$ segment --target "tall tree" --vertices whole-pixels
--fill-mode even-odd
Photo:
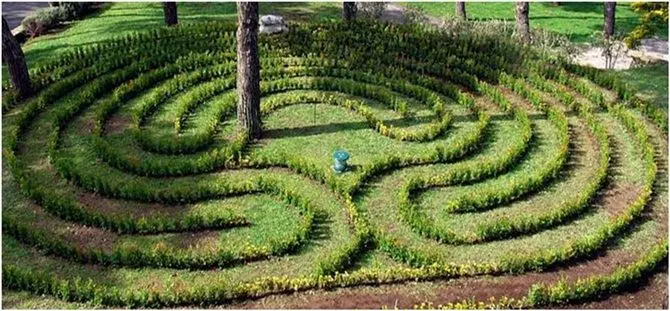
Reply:
[[[25,98],[31,96],[33,92],[31,85],[28,71],[23,52],[19,44],[11,33],[7,22],[3,15],[2,20],[2,56],[3,60],[7,65],[12,86],[17,90],[21,98]]]
[[[356,3],[354,2],[348,1],[344,1],[343,3],[343,7],[342,16],[345,21],[350,21],[355,19],[357,10]]]
[[[465,2],[456,2],[456,17],[462,20],[467,20],[467,18],[465,6]]]
[[[236,37],[237,41],[237,85],[238,101],[237,110],[238,124],[247,134],[250,139],[255,139],[260,138],[261,132],[260,105],[260,66],[257,40],[258,42],[259,13],[258,2],[237,2],[237,13],[238,25]]]
[[[516,2],[516,14],[517,30],[518,36],[521,42],[521,43],[525,44],[530,43],[530,37],[529,14],[529,2]]]
[[[178,24],[177,7],[175,2],[163,2],[163,6],[165,23],[169,26],[172,26]]]
[[[615,22],[615,18],[616,2],[604,2],[604,34],[605,38],[610,38],[614,33]]]

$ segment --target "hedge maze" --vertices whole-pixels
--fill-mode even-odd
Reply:
[[[153,30],[75,50],[32,69],[31,75],[38,95],[20,102],[10,93],[3,97],[3,287],[112,307],[164,307],[217,305],[281,293],[451,279],[476,280],[492,275],[503,281],[478,283],[485,289],[505,285],[505,280],[530,273],[521,294],[512,292],[490,303],[506,307],[545,307],[601,299],[644,283],[667,260],[667,119],[664,113],[634,96],[636,91],[607,73],[545,59],[524,48],[482,36],[406,26],[359,23],[294,24],[288,34],[260,38],[263,139],[251,143],[235,129],[235,24],[207,23]],[[332,172],[332,151],[345,148],[351,155],[349,171],[339,175]],[[490,298],[462,292],[457,296],[471,302]]]

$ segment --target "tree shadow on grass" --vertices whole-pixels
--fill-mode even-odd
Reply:
[[[141,32],[164,26],[161,3],[147,3],[141,6],[135,7],[124,4],[116,4],[104,5],[96,12],[79,21],[66,26],[55,34],[28,41],[25,52],[27,60],[30,64],[36,64],[75,48],[105,42],[135,32]],[[283,15],[288,21],[295,20],[303,21],[308,20],[320,20],[339,17],[340,11],[339,6],[332,3],[260,3],[261,14],[276,14]],[[236,4],[232,2],[222,3],[179,3],[178,10],[180,23],[185,25],[202,22],[215,21],[236,22]],[[90,21],[97,18],[94,24]]]
[[[367,122],[362,121],[360,122],[346,122],[322,124],[300,127],[280,128],[264,130],[263,135],[263,139],[270,139],[294,137],[301,137],[332,133],[361,130],[371,128]]]
[[[341,132],[364,130],[365,129],[373,129],[367,121],[358,121],[356,122],[344,122],[310,125],[312,126],[278,128],[265,130],[263,133],[263,138],[271,139],[276,138],[299,137],[311,136],[325,134]],[[399,128],[407,125],[408,120],[403,118],[398,119],[383,121],[387,125]],[[413,123],[413,125],[424,124],[430,123],[430,120],[426,118]]]
[[[549,2],[544,2],[540,3],[535,3],[547,7],[551,7],[552,9],[570,12],[583,13],[603,13],[604,8],[602,3],[594,2],[563,2],[559,4],[561,5],[556,6]],[[576,17],[572,17],[573,19]]]
[[[289,127],[268,129],[263,132],[263,139],[272,139],[296,137],[303,137],[340,132],[355,131],[369,129],[373,130],[367,121],[358,121],[356,122],[341,122],[298,127]],[[384,122],[387,125],[399,128],[407,126],[407,119],[401,118],[400,119],[388,120]],[[453,123],[474,122],[470,115],[461,115],[453,117]],[[510,114],[503,114],[491,116],[491,121],[512,120],[515,118]],[[544,120],[547,116],[539,114],[529,114],[530,120]],[[423,118],[411,125],[422,125],[430,123],[432,118]]]

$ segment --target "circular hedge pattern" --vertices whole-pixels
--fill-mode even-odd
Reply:
[[[517,45],[483,36],[406,26],[364,23],[294,24],[289,34],[260,38],[263,139],[251,143],[235,128],[235,25],[215,23],[158,29],[79,49],[31,70],[37,96],[19,102],[11,93],[3,98],[3,179],[5,186],[3,221],[3,283],[8,287],[55,295],[60,299],[92,302],[110,306],[153,307],[212,304],[291,291],[476,276],[516,274],[562,267],[570,277],[571,266],[593,263],[613,254],[622,254],[623,261],[588,279],[578,274],[571,283],[531,284],[521,306],[534,307],[591,299],[623,290],[632,283],[645,279],[667,255],[665,166],[665,116],[637,97],[625,84],[604,72],[546,60]],[[347,172],[338,175],[331,169],[334,150],[346,150],[351,156]]]

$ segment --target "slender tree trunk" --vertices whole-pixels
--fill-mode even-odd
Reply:
[[[172,26],[177,24],[178,23],[178,19],[176,3],[174,2],[163,2],[163,6],[165,23],[169,26]]]
[[[357,3],[348,1],[344,1],[343,4],[343,8],[342,15],[344,20],[346,21],[350,21],[355,19],[357,10],[356,4]]]
[[[467,18],[465,6],[465,2],[456,2],[456,14],[457,18],[463,20],[467,20]]]
[[[604,34],[605,38],[610,38],[614,33],[615,22],[615,18],[616,2],[604,2]]]
[[[517,32],[521,43],[525,44],[530,43],[530,37],[529,14],[529,2],[517,2],[516,7],[516,12]]]
[[[237,33],[237,82],[238,104],[237,108],[238,124],[247,134],[250,139],[255,139],[260,138],[261,133],[260,104],[260,66],[257,41],[258,37],[259,17],[258,2],[237,2],[237,9],[238,24]]]
[[[2,56],[3,60],[7,65],[12,86],[18,91],[21,98],[25,98],[30,96],[33,94],[28,71],[24,56],[21,47],[12,34],[4,17],[2,19]]]

